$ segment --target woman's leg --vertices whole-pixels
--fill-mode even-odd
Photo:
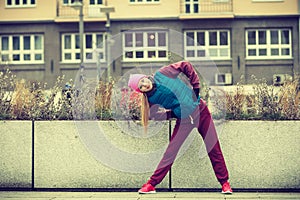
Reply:
[[[161,160],[153,174],[148,182],[149,183],[153,186],[154,186],[160,183],[164,178],[170,169],[174,161],[175,160],[180,148],[191,131],[195,126],[188,120],[188,121],[183,122],[179,120],[177,120],[174,128],[173,131],[170,142]]]
[[[213,167],[213,169],[218,180],[221,184],[222,185],[228,180],[229,176],[228,177],[228,172],[222,152],[218,138],[215,126],[212,118],[208,108],[205,104],[206,103],[201,103],[199,124],[198,126],[198,130],[202,137],[206,146],[206,149],[211,162]]]

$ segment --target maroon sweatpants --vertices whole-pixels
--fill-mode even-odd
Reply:
[[[154,186],[160,183],[164,178],[170,169],[178,153],[180,148],[192,130],[192,129],[197,128],[203,139],[214,171],[217,178],[221,185],[227,181],[229,177],[227,169],[224,158],[222,153],[217,134],[211,115],[205,102],[202,99],[198,107],[191,115],[192,118],[184,119],[177,119],[176,124],[173,131],[170,142],[162,158],[155,171],[151,177],[149,183]]]

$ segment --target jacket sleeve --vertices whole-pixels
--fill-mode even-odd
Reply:
[[[187,61],[179,61],[181,62],[174,63],[167,66],[161,68],[159,71],[167,76],[175,78],[176,77],[180,74],[178,73],[182,73],[186,75],[190,82],[190,83],[194,89],[199,88],[200,88],[200,82],[199,77],[197,73],[191,63]]]

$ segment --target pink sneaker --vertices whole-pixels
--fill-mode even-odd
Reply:
[[[225,194],[232,194],[233,192],[228,181],[226,182],[222,185],[222,193]]]
[[[155,187],[151,185],[151,184],[147,182],[147,183],[142,186],[142,187],[138,192],[141,194],[147,194],[156,193]]]

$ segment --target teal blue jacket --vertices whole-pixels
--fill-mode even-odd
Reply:
[[[188,77],[192,84],[188,84],[182,80],[178,76],[179,72],[185,72],[180,69],[177,74],[176,71],[178,68],[170,66],[169,65],[170,69],[164,68],[156,72],[153,77],[154,79],[154,88],[152,92],[147,93],[149,104],[157,104],[162,107],[166,109],[170,110],[175,114],[176,118],[180,118],[183,119],[189,117],[195,109],[199,104],[199,98],[197,99],[194,92],[194,87],[199,87],[199,80],[198,76],[190,65],[188,70],[190,73],[191,69],[194,72],[191,72],[192,76],[197,76],[197,77]],[[184,66],[182,65],[187,63],[179,62],[180,66]],[[188,72],[184,74],[189,74]],[[195,81],[195,83],[192,82]]]

